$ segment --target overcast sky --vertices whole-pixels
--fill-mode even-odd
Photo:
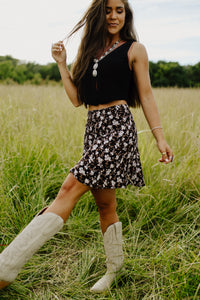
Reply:
[[[64,38],[79,20],[92,1],[86,0],[0,0],[0,55],[9,55],[22,60],[45,64],[54,60],[51,57],[51,43]],[[200,0],[129,0],[134,12],[135,20],[135,25],[140,41],[146,46],[150,60],[155,62],[159,60],[172,61],[178,61],[181,65],[194,64],[200,61]],[[72,62],[75,56],[80,39],[80,33],[67,44],[68,59],[68,63]]]

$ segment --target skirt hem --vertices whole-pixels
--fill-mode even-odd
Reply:
[[[122,184],[119,186],[108,186],[104,187],[100,186],[96,186],[92,185],[89,183],[88,184],[83,181],[85,180],[80,180],[82,179],[78,177],[80,176],[75,175],[73,171],[73,167],[70,171],[70,173],[72,173],[76,180],[77,180],[84,185],[90,187],[92,189],[124,189],[128,187],[126,186],[133,186],[137,188],[141,188],[145,186],[145,183],[141,184],[134,184],[134,183],[130,181],[129,183],[122,185]]]

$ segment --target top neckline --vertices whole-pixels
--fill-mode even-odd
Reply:
[[[120,48],[124,45],[125,45],[129,42],[133,42],[135,40],[127,40],[129,41],[125,41],[121,44],[115,48],[102,59],[102,60],[108,56],[112,53],[116,51],[116,50]],[[102,56],[98,56],[98,58],[94,57],[97,59],[98,59]]]

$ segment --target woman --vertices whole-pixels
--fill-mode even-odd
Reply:
[[[43,209],[6,249],[0,254],[0,288],[4,287],[11,283],[16,277],[21,268],[32,255],[38,249],[50,238],[61,229],[81,195],[90,190],[94,197],[99,210],[101,227],[107,259],[107,272],[90,290],[94,292],[102,292],[109,288],[123,264],[122,237],[122,225],[116,213],[116,203],[115,188],[126,187],[129,183],[138,186],[143,186],[144,182],[137,144],[137,137],[134,122],[128,106],[142,106],[146,118],[157,142],[158,148],[162,156],[159,161],[166,164],[173,161],[173,153],[164,138],[157,108],[153,96],[149,77],[147,53],[144,46],[136,41],[136,36],[133,29],[133,16],[127,0],[94,0],[82,19],[72,31],[71,35],[85,25],[85,30],[71,76],[66,63],[66,51],[62,41],[52,45],[52,54],[58,65],[64,86],[67,94],[72,103],[76,107],[84,103],[89,108],[84,141],[84,153],[79,162],[71,169],[56,198],[48,208]]]

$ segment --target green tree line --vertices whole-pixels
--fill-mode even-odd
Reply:
[[[54,81],[58,82],[61,80],[58,68],[56,63],[51,63],[44,65],[42,65],[30,62],[23,62],[8,55],[6,56],[0,56],[0,82],[4,82],[9,83],[15,82],[19,84],[27,83],[38,84],[47,83],[50,81]],[[189,65],[183,66],[176,62],[171,62],[159,61],[156,63],[150,61],[149,66],[151,81],[153,87],[200,87],[200,62],[194,65]]]

